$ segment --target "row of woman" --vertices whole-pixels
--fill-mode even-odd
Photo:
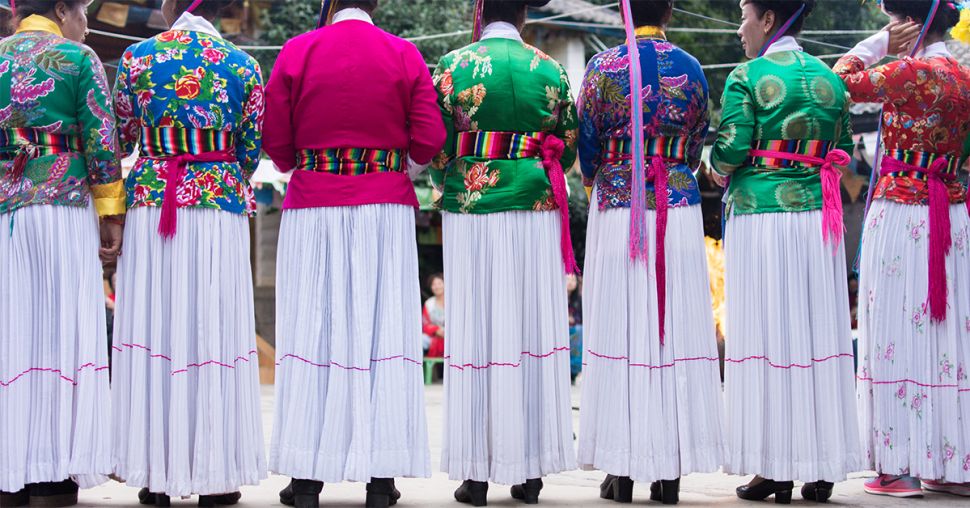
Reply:
[[[367,506],[389,506],[401,497],[393,478],[429,476],[430,462],[421,382],[419,296],[410,178],[430,164],[444,219],[445,270],[450,284],[442,471],[463,482],[454,497],[478,507],[486,504],[488,481],[511,485],[513,498],[538,503],[543,477],[578,466],[607,472],[600,495],[628,503],[634,482],[651,482],[651,499],[676,504],[681,475],[717,470],[759,476],[737,491],[742,498],[790,502],[794,480],[804,481],[803,498],[826,502],[836,482],[867,465],[883,474],[866,486],[870,492],[917,496],[921,487],[965,493],[970,477],[966,364],[970,361],[970,232],[965,189],[955,179],[970,126],[970,74],[949,57],[941,40],[956,16],[933,2],[883,2],[894,23],[841,59],[834,73],[794,40],[815,1],[743,0],[740,36],[750,60],[729,76],[712,164],[729,178],[726,236],[728,318],[725,399],[722,407],[695,170],[709,126],[707,84],[697,60],[665,40],[672,0],[621,1],[629,41],[592,59],[575,107],[564,68],[519,36],[531,0],[476,2],[475,42],[442,58],[432,78],[415,46],[372,26],[377,0],[337,0],[324,8],[326,26],[292,40],[282,49],[264,94],[256,62],[221,38],[211,22],[231,0],[164,0],[163,9],[173,28],[127,50],[120,65],[113,103],[98,58],[83,44],[86,0],[20,0],[18,33],[0,44],[0,82],[5,83],[0,218],[4,292],[0,292],[0,501],[4,506],[72,504],[79,488],[113,476],[141,489],[140,502],[167,506],[170,496],[200,495],[200,505],[235,504],[239,486],[259,483],[268,469],[295,479],[279,496],[286,505],[316,507],[324,482],[367,481]],[[263,453],[246,218],[254,210],[248,180],[260,153],[291,174],[280,233],[275,427],[268,462]],[[864,235],[862,337],[858,380],[853,377],[839,178],[851,146],[848,98],[886,102],[884,163]],[[564,272],[574,272],[563,172],[577,157],[592,197],[585,269],[586,363],[577,458],[572,441]],[[102,258],[117,256],[124,223],[110,401],[97,275],[95,219],[101,216]],[[122,192],[116,157],[137,145],[141,155]],[[873,69],[882,56],[905,52],[916,55]]]

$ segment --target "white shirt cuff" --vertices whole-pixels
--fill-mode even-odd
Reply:
[[[883,30],[858,43],[848,54],[860,58],[863,62],[866,68],[873,66],[887,56],[888,51],[889,37],[888,31]]]

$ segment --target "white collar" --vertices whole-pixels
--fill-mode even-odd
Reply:
[[[214,26],[206,19],[188,12],[184,12],[172,26],[171,30],[191,31],[204,33],[221,38],[222,36]]]
[[[780,38],[765,51],[764,56],[766,56],[775,53],[786,51],[803,51],[803,48],[798,43],[794,37],[790,36],[784,36]]]
[[[362,21],[373,25],[374,23],[371,16],[365,11],[356,7],[351,7],[340,10],[334,14],[332,19],[331,24],[335,24],[344,21],[353,20]]]
[[[952,54],[948,49],[945,42],[940,41],[925,47],[917,53],[916,58],[927,58],[940,57],[953,58]]]
[[[481,40],[496,38],[500,38],[516,40],[522,42],[522,38],[520,33],[516,27],[510,23],[502,21],[496,21],[485,26],[482,33]]]

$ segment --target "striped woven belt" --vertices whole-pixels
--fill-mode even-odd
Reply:
[[[7,128],[0,130],[0,160],[10,160],[15,158],[17,154],[26,148],[34,152],[32,157],[36,157],[69,152],[82,152],[82,142],[80,136],[50,133],[32,128]]]
[[[759,140],[753,148],[752,152],[777,152],[805,156],[817,159],[824,159],[832,150],[835,145],[833,141],[815,140]],[[798,168],[803,169],[816,167],[820,165],[791,158],[764,156],[750,156],[748,162],[750,166],[778,169]]]
[[[404,151],[400,150],[370,149],[364,148],[339,148],[316,150],[309,149],[297,151],[297,169],[348,176],[353,176],[373,173],[402,172],[406,169],[403,163],[405,156]]]
[[[684,162],[687,158],[687,138],[681,137],[658,137],[644,139],[644,151],[645,159],[650,159],[658,156],[669,162]],[[615,163],[631,159],[632,143],[629,139],[610,138],[603,143],[602,152],[602,159],[604,163]]]
[[[539,157],[542,144],[548,134],[544,132],[528,132],[478,131],[468,131],[458,133],[456,141],[456,157],[475,157],[493,160],[510,160]]]
[[[941,154],[897,149],[895,150],[886,150],[884,155],[886,159],[892,159],[902,163],[910,168],[904,169],[898,165],[893,164],[894,168],[902,170],[895,171],[881,172],[880,176],[905,177],[928,181],[928,171],[938,159],[945,159],[945,168],[938,174],[942,180],[948,182],[957,180],[960,161],[958,157],[952,157],[946,154]]]
[[[143,127],[141,131],[140,148],[140,155],[147,158],[161,158],[187,154],[201,154],[211,152],[219,152],[232,151],[234,147],[233,133],[229,131],[202,129],[187,129],[171,127]]]

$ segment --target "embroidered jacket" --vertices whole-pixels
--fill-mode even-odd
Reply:
[[[130,47],[125,51],[118,71],[115,90],[115,111],[119,124],[123,153],[131,153],[138,143],[141,155],[126,180],[129,207],[161,206],[167,179],[166,163],[156,157],[169,157],[182,154],[232,150],[237,162],[193,162],[188,164],[185,176],[177,188],[177,206],[216,209],[232,213],[251,214],[255,212],[255,203],[249,181],[258,163],[261,147],[261,132],[264,109],[263,87],[259,65],[252,57],[221,37],[212,25],[202,18],[186,13],[175,24],[172,29]]]
[[[854,101],[883,103],[882,129],[883,151],[885,155],[917,166],[928,167],[937,157],[947,157],[949,162],[946,173],[956,175],[970,145],[966,144],[970,130],[970,69],[960,66],[946,50],[944,43],[936,43],[927,48],[928,53],[915,58],[906,57],[880,66],[868,66],[880,59],[886,50],[868,52],[868,46],[882,45],[881,34],[859,44],[860,48],[841,58],[835,66],[835,72],[843,78]],[[888,199],[899,203],[928,205],[929,193],[927,179],[909,175],[887,175],[879,178],[873,197],[877,199]],[[958,179],[952,179],[947,183],[951,204],[966,201],[966,187]]]
[[[110,93],[102,64],[94,52],[87,46],[65,39],[54,21],[35,15],[24,18],[15,35],[0,41],[0,213],[8,213],[29,205],[88,206],[91,193],[99,215],[124,214],[124,201],[120,167],[116,158],[116,133],[114,119],[110,112]],[[20,171],[13,171],[18,154],[27,162]]]
[[[853,147],[846,89],[842,82],[823,61],[801,51],[791,37],[783,37],[763,56],[738,66],[728,77],[722,101],[722,120],[711,156],[712,165],[719,173],[731,175],[726,214],[796,212],[822,209],[822,190],[819,167],[783,160],[750,157],[749,152],[754,149],[795,153],[823,158],[833,149],[841,149],[851,153]]]
[[[444,150],[432,163],[432,182],[441,196],[437,206],[448,212],[483,214],[514,210],[552,210],[557,208],[540,153],[527,145],[550,134],[562,140],[565,146],[559,160],[567,172],[576,159],[577,116],[566,73],[561,65],[539,50],[521,41],[514,30],[507,36],[488,37],[487,30],[482,40],[449,53],[439,62],[433,78],[438,91],[438,100],[447,133]],[[496,157],[476,151],[474,147],[458,146],[463,140],[468,143],[491,147],[503,152]],[[477,131],[482,133],[479,140],[462,137]],[[525,134],[527,139],[500,133]]]
[[[699,166],[709,122],[708,101],[708,83],[698,62],[694,57],[661,37],[638,39],[644,90],[644,137],[646,154],[665,156],[668,169],[668,201],[671,206],[700,204],[700,196],[693,170]],[[579,156],[585,181],[589,187],[595,183],[600,209],[630,206],[631,191],[629,77],[629,55],[625,44],[598,54],[589,62],[579,98]],[[646,182],[648,208],[655,208],[654,184]]]

